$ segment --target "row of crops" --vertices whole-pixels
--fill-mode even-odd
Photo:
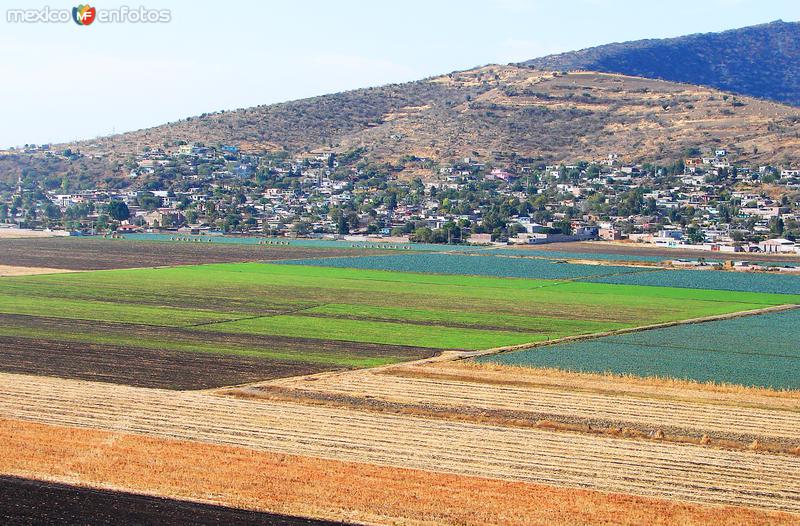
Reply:
[[[594,252],[576,252],[545,250],[538,250],[534,248],[514,249],[516,248],[500,248],[491,250],[492,254],[512,256],[530,256],[548,259],[576,259],[606,261],[652,262],[661,262],[668,258],[661,256],[657,256],[618,254]]]
[[[786,294],[800,294],[800,277],[783,274],[754,273],[706,270],[670,270],[612,265],[596,265],[563,263],[555,259],[532,258],[502,256],[493,252],[467,255],[456,253],[419,253],[396,255],[381,255],[332,258],[289,260],[279,263],[427,273],[544,279],[576,279],[597,283],[652,286]]]
[[[573,279],[622,273],[650,272],[652,270],[622,266],[572,264],[543,259],[506,257],[491,255],[478,255],[427,253],[413,253],[415,254],[361,256],[334,258],[287,260],[273,263],[363,269],[446,274],[545,279]]]
[[[556,256],[552,259],[510,256],[500,251],[467,254],[455,252],[442,253],[418,252],[412,254],[360,256],[337,258],[307,259],[283,261],[284,264],[293,264],[396,271],[462,275],[484,275],[488,276],[543,279],[576,279],[597,283],[652,286],[785,294],[800,294],[800,277],[785,274],[740,272],[707,270],[680,270],[634,267],[618,265],[598,265],[563,263]]]
[[[658,270],[650,272],[643,272],[589,277],[586,281],[601,283],[632,285],[659,286],[684,288],[722,290],[746,292],[757,292],[783,294],[800,294],[800,277],[793,275],[706,270]]]
[[[608,373],[676,378],[707,382],[728,383],[782,389],[800,389],[800,310],[782,312],[652,330],[555,345],[479,358],[480,362],[533,367],[547,367],[582,372]]]
[[[317,239],[298,239],[210,235],[180,236],[165,234],[125,234],[126,239],[169,242],[200,241],[224,244],[246,244],[287,245],[296,247],[389,249],[411,252],[402,255],[353,257],[349,258],[293,260],[286,263],[429,273],[548,279],[580,279],[600,283],[773,293],[800,294],[800,277],[774,273],[743,273],[726,271],[668,270],[647,269],[613,265],[591,265],[558,263],[563,259],[588,259],[612,261],[620,258],[632,261],[658,261],[660,257],[551,251],[528,249],[489,249],[479,246],[418,244],[390,244],[371,242],[355,242]]]

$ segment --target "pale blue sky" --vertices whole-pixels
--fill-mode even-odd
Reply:
[[[800,21],[799,0],[673,0],[667,3],[644,0],[425,0],[233,1],[200,2],[159,0],[111,1],[91,5],[102,9],[123,5],[171,9],[172,21],[166,24],[94,24],[85,28],[73,24],[11,24],[5,19],[8,8],[72,7],[77,4],[50,0],[0,0],[0,147],[88,138],[146,127],[200,113],[282,101],[348,89],[412,80],[489,63],[504,63],[616,41],[722,30],[776,20]]]

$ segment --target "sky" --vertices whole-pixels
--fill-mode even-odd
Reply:
[[[70,20],[62,23],[21,23],[8,21],[8,9],[69,9],[78,4],[51,0],[0,0],[0,148],[86,139],[148,127],[202,113],[279,102],[350,89],[414,80],[491,63],[506,63],[612,42],[717,31],[777,20],[800,21],[800,2],[796,0],[672,0],[668,3],[645,0],[382,0],[202,1],[138,0],[92,4],[98,11],[124,7],[169,10],[169,23],[104,23],[100,18],[83,27]]]

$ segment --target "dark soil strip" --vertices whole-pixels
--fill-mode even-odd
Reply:
[[[363,249],[331,248],[222,244],[138,241],[132,240],[115,240],[92,238],[32,238],[28,239],[0,239],[0,265],[54,268],[74,270],[94,270],[236,262],[259,261],[359,255],[364,253]],[[382,253],[373,249],[370,253]]]
[[[40,375],[129,385],[133,386],[179,390],[205,389],[291,376],[310,374],[337,369],[333,366],[288,362],[231,355],[160,350],[36,339],[0,336],[0,372]]]
[[[0,314],[0,327],[16,327],[41,331],[44,339],[54,339],[49,335],[68,334],[83,334],[102,333],[106,335],[120,334],[127,337],[136,336],[148,340],[177,341],[187,343],[218,344],[221,350],[260,349],[276,351],[327,353],[363,357],[393,357],[410,360],[436,356],[441,350],[410,346],[389,345],[279,336],[270,336],[201,331],[184,328],[161,327],[133,324],[54,318],[7,314]]]
[[[219,524],[224,525],[325,526],[340,526],[346,523],[308,519],[170,499],[106,490],[93,489],[13,477],[3,476],[0,480],[0,523],[7,525],[116,525],[124,524],[153,525],[168,524],[178,526]]]

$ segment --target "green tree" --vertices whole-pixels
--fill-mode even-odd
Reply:
[[[692,225],[687,228],[687,235],[689,240],[691,244],[699,244],[705,242],[705,236],[701,230],[695,225]]]
[[[138,198],[139,204],[141,207],[149,211],[153,211],[157,208],[161,207],[162,202],[161,198],[151,195],[146,194]]]
[[[784,220],[780,217],[775,217],[770,220],[769,225],[771,234],[776,237],[782,236],[784,232]]]
[[[553,229],[558,233],[566,235],[572,235],[572,226],[570,221],[565,220],[561,220],[553,223]]]
[[[311,230],[311,224],[306,221],[297,221],[292,224],[291,229],[294,232],[299,235],[303,235],[308,234]]]
[[[421,227],[416,229],[415,229],[413,234],[411,238],[412,241],[422,243],[428,243],[432,242],[433,238],[433,231],[428,227]]]
[[[58,221],[61,217],[61,212],[60,208],[52,203],[47,203],[44,209],[44,211],[46,218],[52,221]]]
[[[130,218],[130,212],[127,204],[122,201],[117,200],[113,200],[108,204],[107,208],[107,212],[111,218],[117,221],[122,221],[126,220]]]
[[[337,225],[337,234],[348,234],[350,230],[349,225],[348,219],[344,214],[340,213],[338,216]]]

